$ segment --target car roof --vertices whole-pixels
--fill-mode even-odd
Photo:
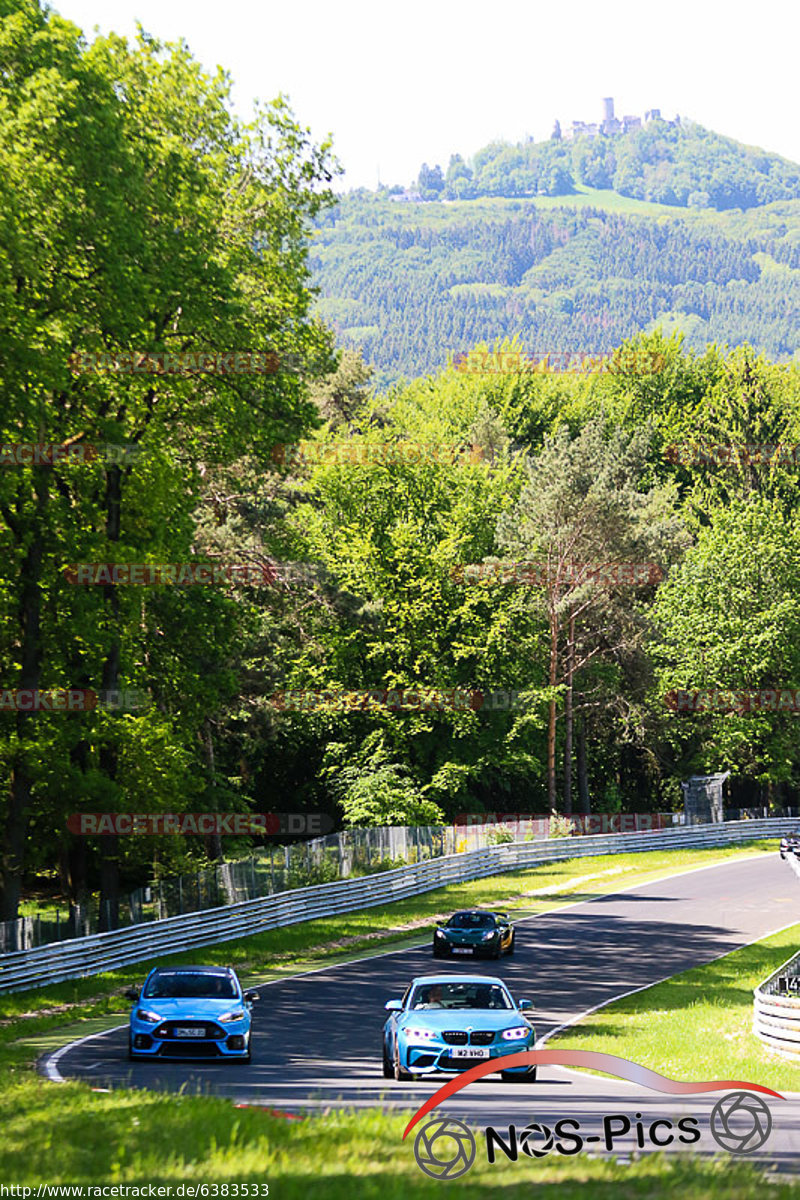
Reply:
[[[494,916],[499,915],[499,910],[473,909],[462,909],[460,910],[455,910],[452,916],[463,915],[489,915]]]
[[[204,974],[229,976],[234,974],[233,969],[229,967],[211,966],[170,966],[154,968],[152,973],[157,974],[167,974],[200,973]]]
[[[479,974],[470,975],[450,973],[415,977],[412,981],[412,985],[438,983],[479,983],[498,984],[507,989],[506,983],[501,978]]]

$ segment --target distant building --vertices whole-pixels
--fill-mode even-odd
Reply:
[[[570,128],[567,133],[567,137],[572,138],[579,136],[598,137],[600,130],[598,123],[588,123],[581,121],[573,121]]]
[[[394,193],[389,196],[390,201],[395,202],[414,202],[412,203],[422,202],[422,195],[417,191],[413,191],[408,189],[400,193]]]
[[[655,120],[663,120],[660,109],[656,108],[645,111],[644,120],[639,116],[625,115],[621,120],[614,115],[614,97],[606,97],[602,99],[603,111],[603,119],[599,122],[589,123],[575,119],[562,136],[560,125],[557,121],[551,136],[556,139],[561,136],[571,139],[580,136],[593,138],[601,135],[612,136],[641,129],[643,125]],[[674,120],[664,122],[673,127],[681,122],[677,116]]]

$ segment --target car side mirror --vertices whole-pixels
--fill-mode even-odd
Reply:
[[[385,1010],[390,1011],[402,1011],[402,1001],[399,999],[393,999],[388,1001],[385,1005]]]
[[[533,1002],[529,999],[523,998],[518,1001],[517,1007],[521,1011],[529,1009],[533,1007]]]
[[[250,1003],[255,1002],[260,1000],[260,995],[258,991],[253,990],[249,990],[244,993],[244,1000]]]
[[[134,1002],[138,1001],[140,997],[140,992],[138,989],[128,988],[124,993],[125,998]]]

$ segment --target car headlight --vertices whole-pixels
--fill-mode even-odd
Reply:
[[[161,1021],[162,1017],[158,1014],[149,1010],[138,1008],[135,1015],[139,1020],[150,1023],[157,1023]]]
[[[445,938],[446,937],[445,933],[441,930],[437,929],[435,933],[435,937],[441,938]]]
[[[520,1026],[506,1029],[502,1031],[502,1038],[505,1040],[522,1040],[528,1037],[532,1032],[529,1026],[524,1027]]]
[[[417,1040],[428,1040],[436,1037],[436,1034],[430,1030],[426,1029],[409,1028],[405,1031],[407,1038],[411,1038]]]
[[[492,939],[496,936],[497,930],[489,930],[482,935],[482,940],[487,941]]]
[[[245,1014],[243,1009],[238,1009],[236,1010],[232,1010],[219,1016],[218,1020],[222,1023],[235,1022],[244,1019]]]

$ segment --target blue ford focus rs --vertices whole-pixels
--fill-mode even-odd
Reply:
[[[402,998],[388,1001],[385,1007],[390,1014],[383,1031],[383,1077],[401,1080],[442,1072],[461,1072],[484,1061],[534,1048],[536,1033],[523,1012],[531,1007],[531,1000],[521,999],[515,1003],[502,980],[496,977],[448,974],[423,976],[414,979]],[[499,1071],[504,1081],[536,1079],[536,1068],[523,1066]]]
[[[230,967],[156,967],[148,976],[141,991],[129,990],[125,995],[134,1002],[130,1017],[129,1058],[224,1058],[250,1062],[251,1004],[259,998],[257,992],[243,990],[236,974]]]

